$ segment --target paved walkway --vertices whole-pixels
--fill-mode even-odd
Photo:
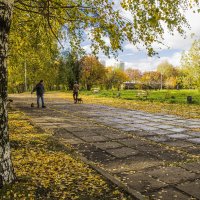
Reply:
[[[130,188],[137,191],[151,199],[173,200],[200,199],[200,125],[200,120],[194,119],[184,119],[173,115],[151,114],[139,111],[135,111],[115,108],[105,106],[81,104],[73,104],[61,99],[51,99],[47,100],[47,109],[30,108],[30,99],[22,100],[24,99],[15,97],[14,100],[16,106],[30,116],[34,123],[44,129],[48,129],[54,132],[56,136],[62,139],[62,141],[69,143],[80,153],[89,160],[108,172],[114,177],[118,179]]]

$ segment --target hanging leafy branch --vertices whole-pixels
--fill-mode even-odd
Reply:
[[[156,54],[151,45],[156,42],[162,42],[162,37],[165,25],[172,34],[175,29],[181,34],[184,34],[184,26],[189,27],[184,15],[184,11],[190,7],[199,6],[197,0],[192,1],[182,0],[173,0],[175,1],[167,0],[123,0],[118,4],[113,0],[109,1],[105,0],[98,0],[94,1],[90,0],[86,1],[82,0],[75,1],[71,0],[66,1],[62,0],[39,0],[35,1],[31,0],[17,0],[14,5],[15,9],[15,12],[20,12],[39,14],[41,18],[54,36],[59,41],[62,34],[60,31],[65,26],[72,48],[81,49],[81,43],[86,37],[85,29],[88,33],[87,38],[91,40],[91,46],[93,53],[97,54],[101,50],[107,55],[112,54],[116,55],[117,51],[122,49],[123,44],[126,40],[134,45],[143,44],[146,48],[149,55]],[[109,44],[106,44],[105,37],[109,38]],[[60,29],[54,27],[59,25]],[[130,15],[129,18],[124,15]]]

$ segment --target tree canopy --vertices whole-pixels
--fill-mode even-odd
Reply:
[[[190,87],[195,86],[199,88],[200,88],[200,40],[195,40],[192,45],[192,46],[189,51],[184,53],[182,56],[182,61],[181,59],[182,64],[182,68],[184,72],[185,75],[183,80],[186,86],[187,84],[189,88]]]
[[[127,41],[135,45],[142,44],[146,47],[149,55],[153,55],[155,53],[152,47],[153,42],[161,42],[164,31],[164,27],[167,27],[170,32],[176,30],[183,35],[184,31],[183,26],[188,25],[183,12],[188,8],[198,5],[198,0],[189,1],[185,0],[174,1],[168,0],[123,0],[119,2],[112,0],[109,1],[105,0],[75,0],[40,0],[36,1],[30,0],[17,0],[14,4],[14,14],[21,16],[28,13],[29,16],[35,18],[36,14],[39,21],[37,31],[44,27],[54,36],[58,39],[63,38],[65,34],[71,46],[71,47],[81,51],[81,42],[89,38],[91,42],[92,53],[98,53],[101,49],[107,56],[111,53],[115,54],[119,49],[122,50],[123,41]],[[109,38],[109,43],[105,43],[105,38]],[[131,17],[124,17],[128,15]]]

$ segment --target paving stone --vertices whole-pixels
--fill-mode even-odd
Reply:
[[[149,144],[147,142],[140,140],[136,138],[130,138],[128,139],[124,139],[120,140],[120,143],[124,144],[125,146],[137,148],[139,146],[143,146]]]
[[[178,122],[178,120],[172,120],[174,121],[169,120],[171,121],[165,120],[164,124],[168,125],[179,126],[183,126],[183,123]]]
[[[149,126],[144,126],[146,127],[141,127],[142,130],[149,131],[154,131],[158,130],[158,128]]]
[[[195,163],[197,162],[193,163],[186,163],[182,165],[181,166],[181,167],[186,169],[192,172],[200,174],[200,163]]]
[[[63,123],[59,123],[45,122],[40,122],[35,124],[37,124],[37,125],[42,127],[45,126],[56,126],[61,124]]]
[[[109,118],[106,119],[109,121],[117,123],[122,121],[120,120],[122,119],[115,118],[113,116]]]
[[[108,163],[109,162],[115,159],[115,157],[100,149],[96,150],[98,151],[92,151],[94,152],[88,151],[83,151],[81,152],[83,156],[87,158],[88,160],[102,164]]]
[[[82,131],[86,132],[89,131],[87,132],[91,131],[98,130],[99,127],[94,127],[96,128],[92,127],[87,127],[76,125],[76,127],[70,127],[64,128],[68,131],[73,132],[81,132]]]
[[[112,126],[112,127],[118,129],[123,130],[127,128],[127,125],[117,124],[113,125]]]
[[[133,131],[137,131],[139,129],[135,127],[128,127],[128,126],[124,128],[121,130],[128,132]]]
[[[195,138],[187,139],[189,141],[196,144],[200,144],[200,136],[199,138]]]
[[[84,131],[80,132],[74,132],[73,134],[78,137],[86,137],[95,136],[99,136],[93,131],[88,131],[86,132]]]
[[[161,123],[165,122],[165,120],[153,117],[152,117],[150,121],[152,122],[156,122],[160,123],[163,122]]]
[[[180,119],[180,118],[173,115],[168,114],[164,115],[168,118],[176,119]]]
[[[169,128],[169,130],[177,133],[183,132],[188,130],[184,128]]]
[[[58,126],[62,128],[74,127],[74,125],[70,124],[59,124]]]
[[[157,159],[153,157],[149,156],[140,155],[136,155],[131,157],[118,159],[108,162],[104,165],[104,168],[112,173],[116,173],[127,172],[127,173],[131,172],[140,171],[146,169],[150,167],[162,165],[163,163]]]
[[[198,119],[191,119],[186,121],[189,122],[191,124],[199,125],[200,124],[200,120]]]
[[[164,188],[162,189],[161,189],[158,191],[151,194],[150,197],[151,200],[187,200],[191,199],[192,200],[188,195],[184,194],[177,190],[173,188]]]
[[[200,125],[188,125],[187,127],[191,129],[200,129]]]
[[[159,125],[157,123],[153,122],[149,122],[145,124],[148,126],[154,126]]]
[[[157,135],[165,135],[174,134],[174,132],[168,130],[162,129],[158,129],[154,131],[151,132],[154,133]]]
[[[191,137],[191,136],[184,134],[171,134],[173,135],[168,135],[169,138],[176,139],[186,139]]]
[[[198,199],[200,199],[200,180],[195,180],[197,181],[183,183],[183,184],[178,185],[177,188]]]
[[[136,124],[145,124],[149,122],[146,120],[136,119],[138,120],[134,120],[133,123]]]
[[[58,126],[52,125],[43,125],[43,126],[36,124],[39,126],[43,129],[49,130],[52,129],[52,130],[58,128]]]
[[[73,138],[71,139],[65,139],[66,142],[73,145],[73,144],[77,144],[86,143],[82,140],[77,138]]]
[[[159,125],[158,123],[157,127],[161,129],[173,129],[174,127],[175,126],[165,125]]]
[[[166,186],[166,184],[162,182],[151,177],[144,173],[138,173],[134,174],[123,174],[122,173],[121,178],[119,174],[118,175],[123,181],[126,184],[133,189],[138,191],[142,193],[146,193],[153,190],[158,189],[162,187]]]
[[[148,154],[148,156],[151,155],[156,156],[154,155],[160,154],[164,151],[163,150],[160,146],[154,144],[150,144],[146,142],[147,143],[140,144],[142,145],[137,145],[137,142],[134,148],[138,150],[142,153],[147,156]]]
[[[196,174],[194,173],[189,172],[184,169],[183,169],[179,167],[165,167],[167,168],[162,167],[164,168],[154,170],[147,173],[153,177],[158,179],[166,183],[171,184],[175,184],[181,182],[186,181],[190,179],[194,179],[196,176]]]
[[[139,129],[144,129],[142,128],[146,129],[148,127],[144,124],[134,124],[134,128],[135,127]]]
[[[106,150],[107,152],[114,156],[118,158],[125,158],[123,157],[133,156],[138,154],[138,151],[134,149],[126,147],[121,147],[123,148],[112,149]]]
[[[189,147],[183,147],[184,151],[188,152],[190,154],[199,156],[200,152],[200,145],[194,143],[190,143],[193,145]]]
[[[176,147],[189,147],[193,145],[189,142],[181,140],[176,140],[174,141],[170,141],[162,142],[165,144],[169,146]]]
[[[114,134],[115,133],[107,135],[106,136],[106,137],[112,139],[112,140],[116,140],[120,139],[118,140],[126,138],[130,138],[131,137],[127,134],[122,134],[124,133],[116,134],[118,133]]]
[[[47,119],[39,118],[32,118],[31,121],[33,121],[35,123],[49,123]]]
[[[116,125],[116,123],[108,121],[97,120],[95,121],[99,121],[99,122],[109,126],[111,126],[111,127]]]
[[[100,142],[106,141],[110,140],[102,136],[84,136],[86,137],[81,137],[81,139],[87,142]]]
[[[66,127],[68,128],[65,127],[66,130],[70,132],[76,132],[85,131],[85,129],[81,127]]]
[[[98,147],[94,146],[96,145],[86,143],[82,143],[80,144],[74,144],[73,147],[74,147],[80,152],[92,152],[90,153],[97,151],[99,151]]]
[[[59,138],[71,139],[75,139],[76,137],[72,134],[68,132],[64,129],[57,128],[53,130],[54,134],[54,136],[57,136]]]
[[[148,137],[148,139],[156,142],[164,142],[170,139],[166,138],[168,137],[162,136],[154,136],[152,137]]]
[[[178,119],[177,121],[181,123],[184,123],[186,124],[190,121],[189,120],[185,119]]]
[[[155,115],[154,113],[153,117],[150,118],[153,119],[164,120],[163,117],[163,115]]]
[[[155,132],[153,131],[148,132],[143,130],[138,130],[134,132],[132,132],[136,135],[145,137],[148,136],[155,136],[156,134],[157,133],[153,133]]]
[[[125,124],[125,125],[130,123],[130,120],[129,122],[130,118],[129,120],[127,119],[120,118],[118,122],[120,124]]]
[[[104,142],[98,143],[94,143],[94,145],[103,150],[115,148],[118,148],[123,146],[125,146],[117,142],[113,142],[111,141],[109,142]]]
[[[162,150],[163,151],[156,153],[158,154],[153,155],[164,162],[180,162],[185,161],[188,157],[187,155],[179,153],[174,152],[176,151]]]
[[[200,137],[200,132],[187,132],[187,134],[195,137]]]

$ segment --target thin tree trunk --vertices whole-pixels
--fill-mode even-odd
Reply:
[[[11,160],[11,156],[9,139],[8,130],[8,117],[6,105],[7,105],[7,68],[6,63],[8,47],[8,35],[9,35],[12,12],[13,1],[11,0],[0,0],[0,187],[4,187],[2,186],[4,185],[12,182],[15,178],[14,172]]]

